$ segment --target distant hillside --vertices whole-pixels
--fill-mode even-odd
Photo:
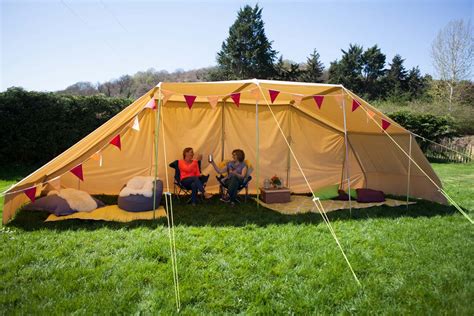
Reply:
[[[161,81],[176,82],[208,81],[209,72],[215,67],[209,67],[185,71],[180,70],[170,73],[164,70],[156,70],[152,68],[145,71],[140,71],[133,75],[124,75],[117,79],[102,83],[82,82],[78,82],[67,87],[66,89],[55,92],[61,94],[84,96],[99,95],[103,95],[108,97],[137,98]]]

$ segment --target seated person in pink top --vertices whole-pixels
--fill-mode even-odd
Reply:
[[[178,160],[178,166],[180,173],[180,177],[181,183],[187,190],[192,190],[191,198],[191,202],[194,206],[196,204],[198,191],[202,193],[206,199],[213,197],[211,194],[206,193],[202,183],[199,178],[200,174],[198,163],[198,160],[202,159],[202,155],[198,155],[197,160],[193,159],[194,155],[193,148],[188,147],[183,150],[183,159]]]

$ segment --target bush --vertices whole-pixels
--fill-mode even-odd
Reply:
[[[0,140],[0,165],[25,164],[34,164],[47,162],[64,151],[105,122],[129,104],[132,100],[124,99],[107,98],[100,96],[67,96],[41,92],[29,92],[19,88],[11,88],[0,94],[0,115],[2,136]]]
[[[439,143],[442,139],[451,138],[458,135],[456,124],[450,116],[438,116],[430,114],[423,114],[413,113],[406,111],[400,111],[389,114],[392,119],[410,131],[428,139]],[[430,143],[417,137],[417,141],[424,153]]]

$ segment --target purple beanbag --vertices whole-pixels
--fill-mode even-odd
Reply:
[[[349,200],[349,195],[343,190],[338,190],[338,196],[332,199],[332,200],[347,201]]]
[[[381,191],[374,190],[361,188],[362,189],[356,189],[357,193],[357,202],[363,203],[378,202],[384,202],[385,200],[384,193]]]
[[[57,216],[64,216],[72,214],[78,211],[71,208],[65,199],[62,198],[57,195],[53,194],[48,196],[42,197],[27,205],[23,207],[23,210],[32,211],[46,211]],[[93,197],[97,204],[97,207],[102,207],[106,205],[103,202]]]

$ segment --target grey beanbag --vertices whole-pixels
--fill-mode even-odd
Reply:
[[[153,210],[153,197],[147,197],[143,195],[135,195],[134,194],[124,197],[118,196],[118,207],[124,210],[131,212],[140,212]],[[161,180],[157,180],[156,183],[155,193],[156,191],[155,200],[155,209],[160,205],[163,189],[163,184]]]

